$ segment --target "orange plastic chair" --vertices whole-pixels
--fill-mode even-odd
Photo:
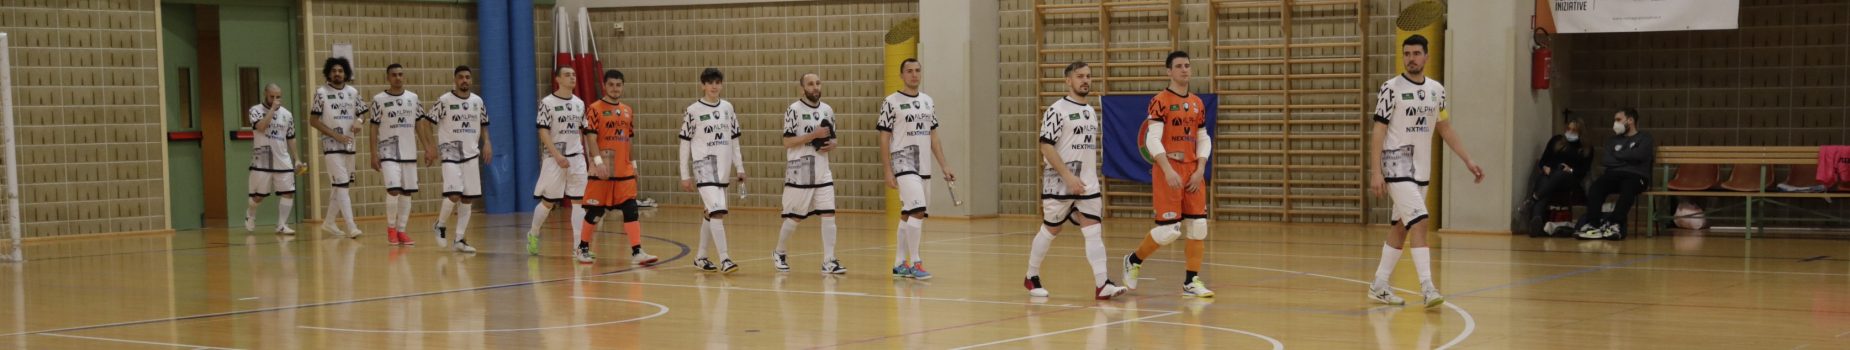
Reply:
[[[1781,183],[1791,186],[1798,187],[1808,187],[1822,184],[1815,179],[1817,169],[1815,165],[1805,164],[1807,165],[1791,165],[1790,171],[1786,177]]]
[[[1711,164],[1685,164],[1677,167],[1673,178],[1667,185],[1668,189],[1682,191],[1706,191],[1716,186],[1720,181],[1719,166]]]
[[[1735,164],[1728,180],[1720,185],[1724,189],[1740,192],[1759,192],[1766,188],[1767,185],[1765,173],[1767,165],[1741,164]]]

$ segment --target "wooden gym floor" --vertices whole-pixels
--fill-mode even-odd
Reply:
[[[1204,277],[1219,295],[1211,300],[1180,297],[1181,247],[1167,247],[1147,263],[1140,288],[1120,300],[1095,303],[1077,229],[1056,240],[1042,270],[1053,297],[1036,301],[1019,286],[1036,219],[928,220],[923,253],[936,277],[930,281],[896,280],[887,273],[892,259],[892,225],[876,215],[844,215],[837,252],[851,272],[843,276],[821,276],[816,220],[807,221],[791,240],[791,272],[777,274],[768,262],[779,219],[770,211],[740,211],[728,220],[731,252],[743,269],[731,275],[701,274],[690,267],[698,217],[692,209],[669,208],[645,212],[646,249],[668,261],[654,268],[628,267],[626,239],[612,226],[597,238],[598,264],[582,267],[565,256],[570,241],[559,217],[548,221],[544,257],[528,258],[522,239],[525,216],[478,216],[468,237],[482,251],[470,257],[435,247],[428,217],[414,218],[415,248],[388,247],[380,220],[362,223],[368,233],[357,241],[320,235],[306,223],[295,237],[219,229],[160,235],[29,243],[26,263],[0,263],[0,348],[63,349],[127,348],[388,349],[637,348],[988,348],[1469,349],[1802,349],[1850,348],[1850,240],[1708,238],[1692,234],[1614,242],[1459,234],[1441,237],[1434,253],[1437,281],[1452,303],[1437,309],[1372,305],[1364,297],[1385,231],[1384,227],[1213,223]],[[1149,221],[1118,218],[1106,226],[1112,279],[1118,279],[1119,257],[1135,247]],[[1412,263],[1403,260],[1393,281],[1412,305],[1419,301]]]

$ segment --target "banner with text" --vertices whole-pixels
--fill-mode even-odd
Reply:
[[[1560,33],[1638,32],[1659,31],[1736,29],[1739,25],[1739,0],[1549,0],[1555,24]]]

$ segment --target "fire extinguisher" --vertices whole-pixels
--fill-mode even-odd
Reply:
[[[1551,84],[1552,58],[1552,51],[1548,46],[1549,36],[1546,30],[1540,27],[1535,28],[1534,39],[1534,44],[1532,47],[1532,72],[1531,81],[1532,89],[1539,90],[1545,90],[1550,88]]]

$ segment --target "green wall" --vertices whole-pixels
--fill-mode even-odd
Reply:
[[[179,108],[181,98],[189,98],[197,111],[199,101],[195,93],[180,93],[177,67],[192,67],[193,90],[198,88],[198,64],[196,52],[197,29],[194,23],[196,17],[191,6],[177,5],[163,5],[161,9],[163,21],[162,33],[163,39],[161,48],[164,61],[162,73],[168,91],[163,92],[167,107],[166,114],[167,131],[200,131],[197,121],[189,129]],[[170,212],[173,229],[180,230],[201,228],[204,209],[201,141],[184,142],[169,142],[167,146],[169,155],[168,171],[170,182]]]
[[[308,114],[305,100],[310,92],[301,90],[299,75],[301,64],[298,53],[300,24],[294,15],[295,8],[271,6],[219,6],[222,73],[225,82],[220,92],[224,97],[222,122],[227,130],[241,130],[246,106],[242,100],[243,93],[237,85],[239,67],[257,67],[263,83],[277,83],[284,91],[285,106],[296,116],[298,150],[306,153],[310,133],[306,129]],[[248,204],[248,165],[251,144],[250,140],[229,140],[226,145],[226,189],[228,216],[233,227],[242,226],[241,217]],[[307,195],[311,189],[307,176],[298,176],[294,221],[299,222],[308,211]],[[258,226],[267,226],[275,223],[274,196],[258,212]],[[318,162],[318,155],[297,154],[297,159],[313,164]],[[224,135],[208,135],[208,137],[224,137]]]

